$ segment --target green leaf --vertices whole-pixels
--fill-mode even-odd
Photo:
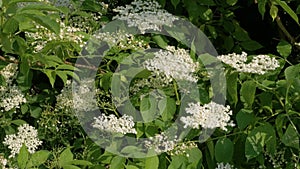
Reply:
[[[276,136],[275,131],[272,125],[268,123],[265,123],[260,126],[255,128],[254,128],[248,136],[246,140],[245,147],[245,155],[248,160],[249,160],[258,156],[263,151],[263,147],[266,146],[266,151],[272,155],[274,155],[276,151]]]
[[[285,77],[288,83],[290,84],[296,79],[300,77],[300,64],[292,66],[291,66],[285,69],[284,73],[285,75]]]
[[[125,168],[128,169],[139,169],[139,168],[133,165],[126,165]]]
[[[42,150],[38,151],[33,154],[32,155],[29,162],[27,166],[29,168],[36,166],[37,167],[45,163],[48,158],[50,154],[50,152],[46,150]]]
[[[282,41],[278,43],[277,48],[277,52],[282,56],[286,58],[291,54],[292,50],[292,45],[285,41]]]
[[[216,31],[215,27],[214,27],[210,25],[206,25],[206,26],[208,29],[211,35],[214,39],[216,39],[218,35]]]
[[[227,86],[227,92],[229,96],[229,101],[230,101],[236,105],[238,101],[237,85],[238,73],[236,72],[232,72],[234,73],[230,72],[232,73],[227,74],[226,78]]]
[[[218,162],[222,162],[227,163],[231,161],[232,159],[233,154],[234,150],[234,146],[232,141],[230,139],[226,138],[223,138],[218,140],[215,146],[215,157]]]
[[[113,169],[123,169],[125,165],[126,159],[126,158],[118,156],[116,156],[112,159],[110,168]]]
[[[236,4],[238,0],[226,0],[226,2],[227,4],[232,6]]]
[[[201,163],[202,157],[202,153],[198,147],[197,147],[190,149],[186,150],[186,154],[188,154],[188,161],[191,163]]]
[[[64,84],[65,86],[68,79],[68,75],[67,77],[66,71],[56,71],[56,73],[62,80]]]
[[[254,51],[263,47],[262,45],[255,41],[251,40],[247,41],[245,41],[240,43],[241,46],[246,50],[250,51]]]
[[[20,2],[40,2],[40,0],[10,0],[8,4],[9,5],[10,5]]]
[[[293,20],[295,20],[298,25],[299,23],[299,22],[297,14],[289,7],[285,1],[278,0],[274,0],[293,18]]]
[[[11,123],[16,125],[19,126],[23,124],[26,124],[26,121],[19,119],[11,121]]]
[[[180,0],[171,0],[171,2],[175,9],[176,9],[177,5],[179,4]]]
[[[60,32],[60,27],[59,23],[58,23],[54,20],[52,19],[48,16],[35,15],[31,14],[26,14],[27,18],[28,17],[39,24],[45,27],[51,31],[57,34],[61,33]]]
[[[252,110],[241,109],[237,114],[236,118],[238,127],[242,130],[244,129],[250,124],[254,123],[256,119],[255,118],[254,114],[253,114]]]
[[[16,32],[18,30],[19,24],[17,20],[13,17],[11,18],[10,18],[4,23],[3,27],[3,31],[4,33],[8,33],[8,34]]]
[[[281,140],[283,144],[285,144],[287,146],[295,148],[299,150],[299,136],[298,136],[299,134],[295,128],[290,124],[289,125]]]
[[[25,169],[29,158],[29,153],[25,145],[23,144],[18,155],[17,159],[18,165],[20,169]]]
[[[242,101],[244,101],[247,105],[247,107],[251,107],[254,101],[256,90],[256,85],[254,81],[245,81],[242,85],[241,90],[240,92],[242,97]]]
[[[267,0],[258,0],[258,9],[260,13],[262,16],[263,19],[264,17],[265,11],[266,11],[265,7],[267,2]]]
[[[54,87],[54,85],[56,78],[56,71],[55,70],[45,69],[43,70],[42,70],[47,76],[52,87]]]
[[[162,48],[165,49],[168,45],[165,39],[160,35],[154,35],[152,38],[157,45]]]
[[[235,39],[242,42],[245,41],[249,41],[251,40],[249,36],[247,31],[246,31],[238,25],[236,25],[235,32],[232,34]]]
[[[35,106],[31,106],[30,109],[30,115],[35,118],[39,118],[42,112],[42,108]]]
[[[58,161],[59,161],[59,165],[62,166],[66,165],[71,164],[71,163],[73,160],[74,156],[70,149],[71,148],[66,148],[60,155]]]
[[[166,121],[173,119],[176,109],[176,103],[175,99],[171,98],[167,97],[169,98],[164,99],[159,101],[158,105],[159,111],[160,109],[161,115],[163,120]]]
[[[91,166],[93,164],[91,162],[84,160],[73,160],[69,162],[74,165],[88,166]]]
[[[40,10],[53,11],[60,11],[59,9],[54,6],[52,6],[44,4],[29,4],[21,8],[18,8],[20,9],[16,12],[21,12],[27,10],[37,10],[42,11]]]
[[[270,16],[272,17],[273,21],[274,21],[277,16],[278,12],[278,9],[273,3],[270,9]]]
[[[154,120],[157,112],[157,103],[156,99],[152,96],[150,94],[150,96],[142,98],[141,100],[140,107],[140,111],[143,118],[144,122],[149,122]]]
[[[234,46],[234,41],[232,37],[233,36],[228,36],[224,38],[224,43],[223,44],[224,48],[228,51],[232,51],[231,50]]]
[[[158,169],[159,164],[159,160],[158,156],[152,156],[154,157],[149,157],[145,159],[145,168],[143,169]]]
[[[65,169],[81,169],[81,168],[74,165],[72,165],[66,164],[68,165],[63,165],[62,168]]]

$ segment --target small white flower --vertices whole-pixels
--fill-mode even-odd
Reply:
[[[165,25],[170,27],[173,25],[173,21],[174,21],[178,19],[172,15],[165,10],[161,9],[161,6],[155,1],[149,1],[135,0],[135,1],[130,4],[131,5],[127,5],[124,7],[119,7],[115,9],[114,10],[114,11],[120,13],[112,18],[126,21],[129,27],[137,27],[143,35],[147,30],[161,31],[163,25]]]
[[[27,101],[25,97],[19,88],[15,85],[4,88],[4,90],[0,90],[1,101],[0,102],[0,112],[9,111],[15,108],[20,108],[20,106],[22,103],[26,103]]]
[[[133,117],[132,116],[124,115],[120,118],[118,118],[114,115],[112,114],[107,116],[103,114],[102,114],[99,116],[94,118],[95,120],[92,125],[93,127],[106,132],[116,133],[120,133],[124,134],[131,133],[136,134],[137,132],[134,127],[135,123],[134,125]]]
[[[24,124],[18,127],[18,133],[16,134],[6,135],[3,144],[8,146],[8,147],[11,151],[11,155],[8,157],[12,158],[15,157],[16,154],[18,154],[23,144],[25,144],[27,148],[29,153],[34,153],[39,145],[43,144],[41,143],[43,142],[38,139],[38,134],[37,130],[33,127],[28,125],[29,124]]]
[[[211,102],[202,106],[201,107],[200,102],[196,103],[188,103],[189,107],[185,109],[188,114],[191,114],[191,116],[181,117],[180,120],[185,124],[183,128],[190,127],[197,129],[199,129],[200,126],[204,128],[206,128],[213,129],[218,127],[225,131],[227,131],[226,125],[227,126],[234,126],[233,122],[231,121],[230,120],[230,115],[232,115],[232,111],[231,111],[229,106],[226,107],[222,105],[218,104],[214,102]]]
[[[198,67],[198,63],[193,62],[188,52],[184,49],[177,49],[176,50],[174,46],[168,46],[166,51],[160,50],[159,51],[154,53],[154,55],[155,55],[153,59],[149,59],[147,60],[143,63],[145,68],[158,74],[162,73],[166,76],[171,82],[173,77],[176,80],[184,80],[194,82],[198,81],[196,80],[198,79],[194,77],[193,74],[197,69]]]
[[[8,65],[1,70],[0,69],[0,73],[5,79],[7,84],[10,84],[14,78],[17,74],[18,64],[13,63],[9,63]]]
[[[219,163],[218,162],[217,167],[216,169],[234,169],[234,166],[229,164],[230,163],[223,164],[225,163]]]
[[[224,63],[229,65],[237,70],[237,71],[247,73],[251,73],[258,74],[262,75],[266,73],[267,71],[274,70],[279,67],[279,62],[274,58],[269,57],[271,56],[265,55],[258,55],[253,58],[250,63],[246,63],[247,61],[247,53],[243,52],[241,53],[243,54],[236,54],[236,53],[225,55],[221,55],[217,57],[220,60]]]
[[[161,134],[157,134],[153,137],[150,137],[149,140],[145,141],[144,143],[145,147],[149,149],[153,149],[156,153],[160,154],[161,153],[173,151],[176,146],[178,142],[175,135],[175,139],[170,139],[163,131]]]

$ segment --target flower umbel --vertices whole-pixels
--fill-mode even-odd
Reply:
[[[100,116],[96,117],[94,117],[95,120],[92,125],[93,127],[106,132],[116,133],[120,133],[124,134],[131,133],[136,134],[137,132],[134,127],[135,123],[134,125],[133,117],[125,114],[120,118],[117,118],[115,115],[111,114],[107,116],[108,115],[101,114]]]
[[[200,126],[204,128],[206,128],[213,129],[218,127],[225,131],[227,131],[226,125],[227,126],[234,126],[233,122],[231,121],[230,120],[230,115],[232,115],[232,111],[231,111],[229,106],[226,107],[222,105],[218,104],[214,102],[211,102],[202,106],[201,107],[200,102],[196,103],[189,103],[189,107],[185,109],[188,114],[191,114],[191,116],[181,117],[180,120],[185,124],[183,128],[190,127],[197,129],[199,129]]]
[[[11,151],[11,155],[8,157],[12,158],[15,157],[16,154],[18,154],[23,144],[25,144],[29,152],[30,153],[34,153],[39,145],[43,144],[41,143],[43,142],[38,139],[38,134],[37,130],[33,127],[28,125],[29,124],[24,124],[18,127],[18,133],[16,134],[6,135],[3,144],[8,146],[8,147]]]
[[[167,46],[167,51],[159,50],[160,51],[154,53],[154,56],[155,55],[153,59],[149,59],[144,62],[144,67],[149,70],[152,71],[156,72],[158,74],[162,73],[171,81],[173,77],[176,80],[184,80],[194,82],[198,81],[196,80],[198,79],[194,77],[193,74],[197,69],[198,67],[198,63],[193,62],[193,61],[189,54],[187,50],[183,49],[177,49],[176,50],[174,46]]]
[[[129,27],[137,27],[143,35],[147,30],[161,31],[163,25],[165,25],[171,27],[173,22],[174,21],[178,19],[172,15],[165,10],[161,9],[161,7],[157,2],[153,1],[149,1],[135,0],[135,1],[130,4],[131,5],[127,5],[124,7],[117,7],[114,11],[120,13],[114,17],[112,18],[126,21]]]
[[[262,75],[266,73],[267,71],[274,70],[279,67],[279,62],[274,58],[267,55],[258,55],[253,58],[250,63],[246,63],[247,61],[247,53],[243,52],[241,53],[243,54],[238,54],[234,53],[226,55],[221,55],[217,57],[220,60],[224,63],[229,65],[237,70],[237,71],[247,73],[252,73]]]

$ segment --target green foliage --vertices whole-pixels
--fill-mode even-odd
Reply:
[[[185,34],[196,36],[196,32],[189,32],[183,24],[180,30],[175,30],[162,26],[163,31],[173,37],[152,33],[141,35],[135,35],[113,45],[86,43],[100,28],[111,29],[106,26],[116,14],[112,9],[128,3],[128,1],[109,1],[106,7],[105,1],[87,0],[71,0],[72,6],[56,6],[52,1],[47,3],[36,0],[0,0],[0,71],[10,64],[16,64],[18,69],[11,82],[5,79],[5,74],[0,74],[0,102],[5,99],[4,88],[18,87],[27,101],[8,111],[0,107],[0,158],[8,159],[7,167],[24,169],[39,168],[51,168],[76,169],[80,168],[103,169],[107,168],[118,169],[136,169],[141,168],[152,169],[195,169],[202,168],[215,169],[219,163],[233,164],[235,168],[299,168],[300,110],[299,20],[300,4],[298,0],[247,0],[243,1],[233,0],[197,0],[157,0],[167,11],[191,22],[205,34],[220,54],[249,52],[248,62],[257,54],[267,54],[278,60],[280,65],[277,69],[262,75],[240,72],[224,64],[226,83],[217,85],[227,91],[219,95],[224,97],[233,114],[231,118],[236,126],[228,127],[226,132],[217,128],[206,142],[199,142],[199,137],[208,133],[202,128],[189,130],[182,127],[179,118],[186,113],[181,98],[188,100],[199,101],[202,105],[218,97],[210,83],[210,67],[218,63],[211,54],[197,53],[198,48],[207,48],[202,43],[192,38],[186,40]],[[134,117],[137,134],[127,134],[132,139],[140,139],[152,137],[170,128],[173,136],[182,130],[182,142],[194,142],[196,146],[174,154],[169,151],[146,158],[130,158],[134,153],[136,157],[147,154],[147,151],[136,155],[144,146],[124,146],[118,151],[128,156],[119,156],[104,150],[95,140],[90,140],[81,126],[90,125],[91,121],[88,117],[93,114],[77,114],[69,109],[59,107],[58,95],[64,92],[70,81],[83,82],[78,75],[87,74],[95,70],[95,84],[97,88],[97,104],[103,114],[121,116],[120,110]],[[185,93],[185,84],[174,82],[163,84],[149,71],[140,68],[146,57],[153,57],[139,51],[149,47],[165,50],[168,45],[186,49],[191,44],[189,53],[192,59],[200,65],[195,75],[201,78],[196,84],[200,97],[193,93]],[[6,135],[15,133],[18,126],[27,123],[37,128],[39,138],[44,142],[34,153],[30,153],[24,143],[15,158],[9,158],[10,150],[3,142]],[[92,61],[86,60],[82,63],[76,63],[77,59],[86,52],[83,45],[87,45],[92,52],[88,54]],[[113,146],[125,145],[132,140],[118,140],[123,135],[119,134],[106,142],[118,142]],[[137,31],[118,21],[117,29],[132,32]],[[92,62],[100,55],[104,55],[100,64]],[[86,116],[88,122],[79,122],[80,115]],[[128,96],[129,100],[116,100],[124,95]],[[139,42],[143,42],[142,47],[136,47]],[[99,138],[97,133],[91,137]],[[74,32],[69,30],[74,27]],[[190,43],[185,44],[184,40]]]

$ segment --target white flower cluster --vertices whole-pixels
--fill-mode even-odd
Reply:
[[[126,21],[129,27],[137,27],[143,35],[147,30],[161,31],[163,25],[171,27],[173,25],[173,21],[177,20],[177,18],[165,10],[161,9],[161,6],[155,1],[151,1],[135,0],[135,1],[130,4],[131,5],[127,5],[124,7],[117,7],[114,11],[120,13],[112,18],[115,19],[122,20]]]
[[[137,49],[144,49],[149,48],[149,46],[145,41],[135,38],[134,35],[127,33],[124,31],[118,30],[120,31],[114,32],[101,32],[94,35],[95,40],[102,42],[106,42],[110,47],[117,46],[121,48],[122,49],[132,49],[130,48]]]
[[[161,154],[159,153],[169,152],[173,150],[176,146],[178,141],[175,135],[175,139],[169,139],[169,138],[163,131],[161,134],[157,134],[153,137],[150,137],[149,140],[145,141],[145,147],[149,149],[153,149],[156,153]]]
[[[125,114],[120,118],[117,118],[115,115],[111,114],[107,116],[108,115],[101,114],[100,116],[96,117],[94,117],[95,120],[92,125],[93,127],[106,132],[115,133],[121,133],[125,135],[125,134],[130,133],[136,134],[137,132],[134,127],[135,124],[133,120],[133,117]]]
[[[234,166],[229,164],[230,163],[223,164],[225,163],[219,163],[218,162],[217,167],[216,169],[234,169]]]
[[[27,147],[29,153],[34,153],[39,145],[43,144],[41,143],[43,142],[38,139],[38,134],[37,130],[33,127],[28,125],[29,124],[24,124],[18,127],[18,133],[16,134],[6,135],[3,144],[8,146],[8,147],[11,151],[11,155],[8,157],[11,158],[15,157],[16,154],[18,154],[23,144]]]
[[[156,72],[159,76],[160,73],[164,73],[167,78],[168,78],[171,82],[173,77],[176,80],[184,80],[193,82],[197,82],[197,78],[194,77],[193,74],[197,69],[198,67],[198,63],[193,62],[187,50],[183,49],[177,49],[176,50],[174,46],[168,46],[166,51],[160,50],[159,51],[154,53],[154,55],[155,55],[153,59],[149,59],[147,60],[143,63],[145,68],[151,71],[152,71]]]
[[[191,114],[191,116],[181,117],[180,119],[184,124],[184,128],[189,127],[196,128],[194,129],[199,129],[200,126],[204,128],[206,128],[213,129],[218,127],[225,131],[227,131],[226,125],[227,126],[234,126],[233,122],[231,121],[230,120],[230,115],[232,115],[232,111],[231,111],[229,106],[226,107],[222,105],[218,104],[214,102],[211,102],[202,106],[201,107],[200,102],[196,102],[198,103],[189,103],[189,107],[185,109],[188,114]]]
[[[55,109],[58,110],[70,111],[72,112],[74,106],[72,98],[72,89],[71,82],[69,79],[66,83],[65,87],[61,90],[61,94],[57,95],[56,98],[56,102],[57,102],[55,106]]]
[[[66,86],[62,89],[61,94],[56,97],[57,101],[56,106],[56,108],[62,110],[71,111],[75,110],[81,112],[87,112],[92,111],[98,109],[98,108],[96,100],[96,94],[97,90],[93,91],[93,80],[83,79],[80,84],[75,83],[72,91],[72,85],[71,81],[67,81],[67,82]]]
[[[280,66],[278,61],[274,58],[271,57],[267,55],[258,55],[253,58],[249,63],[245,63],[247,62],[247,53],[243,52],[241,53],[243,54],[238,54],[234,53],[226,55],[221,55],[217,57],[218,59],[236,69],[237,71],[247,73],[251,73],[258,74],[262,75],[266,73],[267,71],[274,70]]]
[[[6,167],[8,160],[6,159],[2,156],[0,156],[0,169],[3,168],[1,169],[6,169]]]
[[[182,143],[181,143],[177,145],[176,144],[176,148],[175,146],[174,149],[168,152],[169,154],[173,156],[178,155],[184,155],[188,157],[189,157],[189,154],[185,151],[195,148],[197,148],[197,144],[196,146],[195,142],[184,142]]]
[[[9,111],[15,108],[20,108],[20,106],[22,103],[26,103],[26,99],[23,94],[16,85],[14,85],[6,88],[6,90],[1,90],[0,93],[1,98],[0,105],[0,111],[3,112],[5,111]]]
[[[6,83],[10,84],[16,75],[17,74],[18,64],[12,63],[10,63],[6,66],[1,70],[0,69],[0,74],[5,78],[6,82]]]
[[[7,84],[7,86],[0,86],[0,99],[1,97],[0,104],[0,112],[9,111],[15,108],[20,108],[20,106],[22,103],[26,103],[27,100],[21,91],[16,85],[12,85],[12,82],[17,74],[18,65],[13,63],[11,63],[1,70],[0,71],[1,74],[4,78]]]
[[[79,28],[78,28],[66,25],[62,22],[60,21],[56,21],[60,23],[60,31],[59,35],[56,34],[52,32],[44,27],[37,24],[36,25],[37,32],[25,32],[25,34],[27,38],[31,38],[33,39],[32,44],[34,47],[36,53],[40,51],[45,47],[48,42],[62,40],[76,43],[77,44],[81,47],[83,47],[85,43],[83,39],[85,37],[81,34],[78,33],[84,31]]]

